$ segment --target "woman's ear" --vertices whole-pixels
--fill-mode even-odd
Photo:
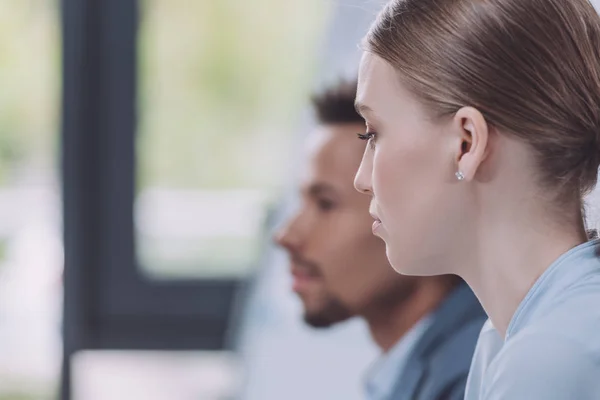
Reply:
[[[487,154],[490,133],[488,125],[482,114],[476,109],[472,107],[462,107],[455,115],[453,119],[453,125],[459,139],[459,145],[456,151],[456,160],[457,168],[456,175],[459,180],[469,181],[473,180],[480,166]]]

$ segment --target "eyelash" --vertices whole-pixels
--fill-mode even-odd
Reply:
[[[373,148],[374,148],[376,136],[376,132],[367,132],[363,134],[362,133],[358,133],[358,138],[361,140],[368,141],[372,149]]]

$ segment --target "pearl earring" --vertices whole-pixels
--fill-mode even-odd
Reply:
[[[464,175],[461,171],[457,171],[455,174],[455,175],[457,179],[457,180],[462,181],[466,178],[465,177]]]

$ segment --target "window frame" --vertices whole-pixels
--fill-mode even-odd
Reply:
[[[152,280],[144,277],[136,261],[134,220],[135,178],[136,159],[135,154],[137,87],[137,40],[139,9],[137,0],[61,0],[62,48],[62,71],[61,160],[64,230],[64,355],[61,399],[70,399],[70,358],[79,350],[217,350],[227,348],[227,332],[234,298],[241,281],[236,279]]]

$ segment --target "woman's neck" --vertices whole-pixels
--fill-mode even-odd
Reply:
[[[485,224],[489,228],[478,235],[479,253],[470,263],[470,268],[461,274],[474,291],[496,329],[504,337],[514,314],[520,304],[539,277],[548,269],[553,262],[566,252],[587,240],[583,226],[569,229],[556,223],[551,224],[541,219],[534,221],[530,214],[527,220],[512,218],[497,219],[493,224]]]

